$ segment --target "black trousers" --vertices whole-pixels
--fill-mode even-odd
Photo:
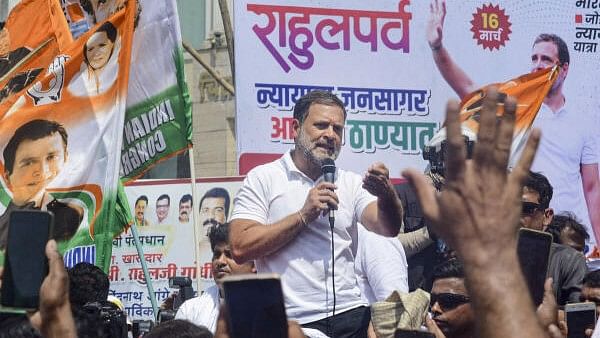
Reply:
[[[330,337],[341,338],[367,338],[367,332],[371,316],[369,307],[363,306],[338,314],[332,317],[328,317],[320,320],[301,325],[306,328],[316,329],[324,333]]]

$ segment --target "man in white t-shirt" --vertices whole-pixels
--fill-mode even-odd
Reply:
[[[355,259],[355,269],[360,289],[363,296],[369,305],[386,299],[395,291],[402,293],[409,293],[408,285],[407,262],[405,252],[401,243],[397,237],[385,237],[369,231],[359,224],[358,229],[358,238],[357,249]]]
[[[239,262],[255,260],[258,272],[272,272],[280,274],[288,317],[299,322],[303,327],[316,329],[336,337],[365,337],[371,313],[361,295],[354,270],[354,259],[351,248],[352,243],[357,240],[357,222],[361,222],[368,229],[387,236],[396,236],[401,225],[402,207],[388,176],[388,169],[381,162],[371,166],[363,179],[357,174],[337,169],[334,183],[324,182],[321,167],[325,159],[336,159],[340,152],[346,116],[343,102],[335,95],[325,91],[312,91],[298,100],[295,105],[293,125],[296,147],[275,161],[255,168],[249,172],[242,187],[234,199],[234,207],[231,219],[231,245],[234,258]],[[328,219],[329,208],[336,209],[333,235]],[[335,249],[333,264],[331,257],[332,235]],[[332,275],[335,283],[335,290],[332,286]]]
[[[214,334],[216,329],[220,303],[222,298],[222,294],[220,290],[222,278],[228,275],[233,274],[251,273],[255,272],[254,265],[252,261],[242,264],[237,264],[231,257],[231,252],[229,244],[229,224],[224,224],[210,227],[208,234],[213,254],[212,263],[212,273],[215,281],[215,285],[209,287],[198,297],[190,299],[184,302],[178,310],[175,318],[189,321],[197,325],[206,327]]]

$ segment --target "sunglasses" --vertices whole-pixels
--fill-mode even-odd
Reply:
[[[532,215],[535,211],[540,210],[542,209],[540,204],[531,202],[522,202],[522,214],[525,215]]]
[[[430,309],[437,302],[442,309],[442,310],[447,311],[455,308],[460,305],[465,304],[470,302],[470,298],[464,295],[451,293],[440,293],[434,294],[433,292],[430,296]]]

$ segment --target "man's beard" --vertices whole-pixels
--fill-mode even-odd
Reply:
[[[316,148],[315,146],[318,142],[311,142],[302,128],[301,127],[297,137],[295,148],[300,151],[301,151],[305,157],[312,163],[317,166],[320,167],[325,159],[330,158],[328,159],[336,160],[340,152],[340,148],[335,146],[335,144],[331,144],[334,149],[333,153],[330,155],[319,156],[314,152]]]

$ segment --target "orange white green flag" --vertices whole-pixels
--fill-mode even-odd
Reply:
[[[0,111],[0,148],[2,152],[0,196],[5,204],[0,213],[0,251],[7,245],[5,234],[8,222],[8,214],[12,209],[34,208],[53,211],[55,217],[54,237],[59,241],[59,247],[64,254],[65,263],[84,260],[94,262],[100,266],[108,266],[113,235],[121,230],[122,224],[116,221],[117,210],[123,206],[117,203],[119,175],[119,161],[129,73],[135,2],[129,1],[126,8],[96,25],[79,39],[60,51],[43,69],[35,81],[14,98],[14,103],[8,109]],[[64,21],[64,13],[51,12],[51,21],[60,15]],[[30,62],[37,62],[38,55],[34,55]]]
[[[64,17],[60,15],[62,11],[60,6],[56,1],[48,0],[23,0],[13,8],[0,31],[0,112],[5,113],[14,102],[15,97],[42,75],[43,71],[59,53],[74,41],[69,33],[69,27]]]
[[[481,107],[485,93],[490,87],[496,87],[502,97],[510,96],[516,99],[517,103],[516,118],[511,149],[511,163],[517,159],[524,145],[534,120],[542,104],[544,99],[551,88],[558,74],[558,66],[552,68],[548,68],[532,73],[526,74],[502,83],[497,83],[486,86],[470,94],[462,100],[461,105],[460,116],[462,123],[462,132],[473,136],[477,134],[479,126],[479,119]],[[497,114],[500,116],[505,112],[501,106]]]
[[[141,176],[154,165],[187,150],[192,145],[192,119],[191,102],[185,80],[183,52],[178,14],[175,0],[135,0],[140,5],[136,14],[136,25],[132,50],[131,68],[124,128],[123,147],[121,151],[121,176],[123,182],[129,182]],[[73,36],[79,39],[80,34],[122,6],[124,0],[87,1],[81,0],[61,0],[65,15]]]

